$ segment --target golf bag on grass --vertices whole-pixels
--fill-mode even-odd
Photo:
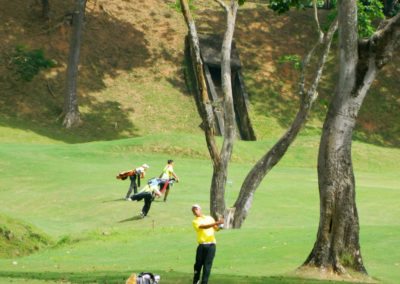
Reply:
[[[160,280],[160,276],[149,272],[142,272],[137,275],[135,273],[130,276],[126,282],[126,284],[158,284]]]

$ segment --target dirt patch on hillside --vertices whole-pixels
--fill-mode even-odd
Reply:
[[[86,116],[82,132],[95,139],[100,136],[96,134],[101,128],[105,140],[138,135],[140,131],[132,122],[145,111],[143,96],[135,89],[136,85],[144,84],[149,88],[162,79],[173,84],[177,89],[185,89],[182,69],[184,36],[186,32],[180,15],[171,8],[168,1],[149,0],[137,5],[136,1],[131,0],[117,1],[93,0],[87,2],[85,25],[81,50],[78,87],[80,110]],[[15,118],[52,125],[56,127],[60,127],[60,121],[55,121],[62,111],[70,33],[69,14],[74,8],[74,1],[51,1],[51,16],[49,22],[42,18],[40,1],[28,1],[22,0],[10,1],[0,0],[1,9],[0,14],[3,24],[0,28],[0,37],[4,39],[0,46],[0,88],[3,93],[0,99],[0,110],[3,116],[2,123],[10,125]],[[24,45],[32,49],[42,49],[46,57],[56,61],[57,65],[49,71],[42,72],[30,82],[23,82],[13,72],[10,62],[16,45]],[[107,89],[120,85],[121,77],[126,88],[119,88],[110,94]],[[115,125],[123,125],[123,128]]]

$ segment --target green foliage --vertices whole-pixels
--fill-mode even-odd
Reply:
[[[382,19],[384,18],[383,9],[383,4],[378,0],[361,0],[357,2],[358,8],[358,25],[359,33],[360,37],[369,37],[374,33],[375,29],[373,22],[375,20]]]
[[[276,12],[280,14],[284,13],[288,11],[293,7],[299,9],[303,9],[306,7],[312,7],[313,1],[311,0],[270,0],[269,3],[269,8]],[[320,7],[323,6],[324,2],[323,0],[318,0],[316,4]]]
[[[49,59],[45,58],[44,53],[42,49],[36,49],[30,50],[27,46],[21,45],[16,47],[14,52],[12,55],[11,62],[14,68],[16,73],[19,75],[22,80],[29,82],[39,73],[41,69],[45,69],[50,68],[55,66],[55,62]]]
[[[289,62],[292,63],[295,70],[300,70],[302,65],[301,58],[299,55],[293,54],[291,55],[284,55],[280,57],[279,56],[278,63],[280,63],[281,64]]]
[[[372,35],[375,30],[373,23],[375,20],[384,19],[383,6],[380,0],[360,0],[357,2],[358,8],[358,25],[359,33],[360,37],[368,37]],[[269,4],[269,8],[276,12],[280,14],[284,13],[288,11],[292,8],[303,9],[312,6],[312,0],[271,0]],[[337,15],[337,10],[333,10],[329,15],[329,20],[332,21]],[[318,0],[318,6],[323,5],[324,1]],[[333,6],[336,6],[337,2],[333,2]]]
[[[171,3],[168,4],[168,6],[178,12],[181,12],[181,5],[179,0],[175,0],[175,2]],[[194,1],[196,0],[188,0],[189,8],[191,10],[195,10],[195,8]]]

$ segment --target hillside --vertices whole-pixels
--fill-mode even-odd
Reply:
[[[109,140],[160,133],[176,133],[201,134],[198,126],[200,122],[193,99],[185,84],[185,68],[183,54],[186,29],[181,15],[174,5],[175,1],[148,0],[138,5],[133,0],[117,1],[93,0],[88,2],[80,69],[79,88],[79,102],[84,124],[78,129],[64,130],[59,119],[62,108],[69,41],[69,27],[63,16],[73,7],[73,1],[51,1],[51,18],[48,23],[41,18],[39,1],[10,1],[0,0],[0,17],[4,23],[0,26],[0,36],[3,40],[0,44],[0,133],[1,141],[5,142],[28,137],[27,132],[37,133],[35,141],[40,142],[58,141],[73,143],[100,140]],[[299,74],[290,63],[278,63],[283,55],[303,55],[313,39],[312,17],[309,11],[293,12],[283,16],[276,16],[263,5],[249,3],[240,9],[235,37],[240,54],[251,104],[251,114],[257,137],[263,139],[278,137],[288,125],[297,109],[296,82]],[[400,68],[398,56],[379,76],[370,93],[361,112],[355,139],[383,145],[399,146],[400,101],[398,96]],[[31,82],[22,82],[12,71],[10,60],[16,46],[22,44],[34,49],[43,49],[47,57],[57,62],[56,67],[42,72]],[[311,119],[302,135],[314,135],[319,132],[327,105],[335,83],[335,62],[333,55],[320,89],[320,98],[314,108]],[[212,5],[198,3],[195,12],[199,33],[223,32],[224,22],[222,10]],[[323,20],[327,11],[320,11]]]
[[[0,214],[0,258],[5,258],[18,257],[29,254],[35,252],[52,244],[51,239],[43,233],[37,229],[18,220],[13,219]]]

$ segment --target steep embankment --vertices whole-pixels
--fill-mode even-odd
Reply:
[[[51,244],[52,242],[48,236],[41,232],[37,229],[18,220],[7,217],[3,215],[0,215],[0,258],[14,257],[26,255],[32,253],[41,249]]]
[[[0,35],[3,40],[0,47],[0,88],[2,92],[0,100],[0,125],[4,127],[31,131],[51,139],[69,142],[79,142],[95,140],[106,140],[143,135],[158,132],[179,132],[200,133],[198,127],[199,121],[193,100],[187,93],[182,74],[184,37],[185,31],[180,14],[163,1],[149,0],[138,5],[133,1],[88,1],[79,72],[79,103],[84,123],[79,129],[68,131],[61,129],[58,117],[62,111],[66,65],[68,54],[70,28],[65,14],[72,9],[74,1],[51,1],[51,20],[47,22],[40,17],[40,5],[33,1],[28,5],[22,0],[1,3],[0,17],[4,23],[0,28]],[[57,61],[57,67],[40,73],[32,82],[23,82],[14,74],[10,63],[15,47],[22,44],[32,49],[43,49],[46,57]]]
[[[88,1],[79,77],[79,103],[84,122],[81,128],[67,131],[61,128],[58,118],[62,110],[70,28],[65,14],[73,9],[73,1],[51,1],[51,21],[46,21],[40,17],[40,1],[10,1],[0,0],[0,17],[4,23],[0,26],[0,36],[3,40],[0,44],[0,129],[3,142],[33,136],[23,134],[27,131],[37,133],[37,141],[57,140],[72,143],[97,140],[107,140],[146,135],[150,133],[169,132],[201,133],[198,127],[200,121],[193,100],[185,84],[183,52],[186,29],[181,14],[172,1],[150,0],[138,4],[134,1]],[[282,63],[284,57],[295,61],[306,53],[315,35],[310,11],[294,11],[282,16],[274,15],[265,5],[248,3],[239,10],[235,38],[240,54],[251,104],[251,114],[257,137],[261,139],[279,136],[288,125],[297,109],[298,99],[296,90],[299,73],[290,62]],[[371,90],[361,111],[355,137],[366,142],[399,146],[400,101],[398,97],[399,81],[399,59],[395,58],[380,75]],[[20,44],[44,50],[46,56],[58,62],[56,67],[42,73],[29,83],[20,81],[14,74],[10,63],[15,47]],[[315,105],[311,118],[303,134],[314,134],[319,132],[335,83],[336,59],[332,56],[320,88],[320,98]],[[199,32],[206,33],[222,32],[225,24],[223,10],[211,3],[196,3],[195,14]],[[321,21],[325,19],[327,11],[320,11]]]

